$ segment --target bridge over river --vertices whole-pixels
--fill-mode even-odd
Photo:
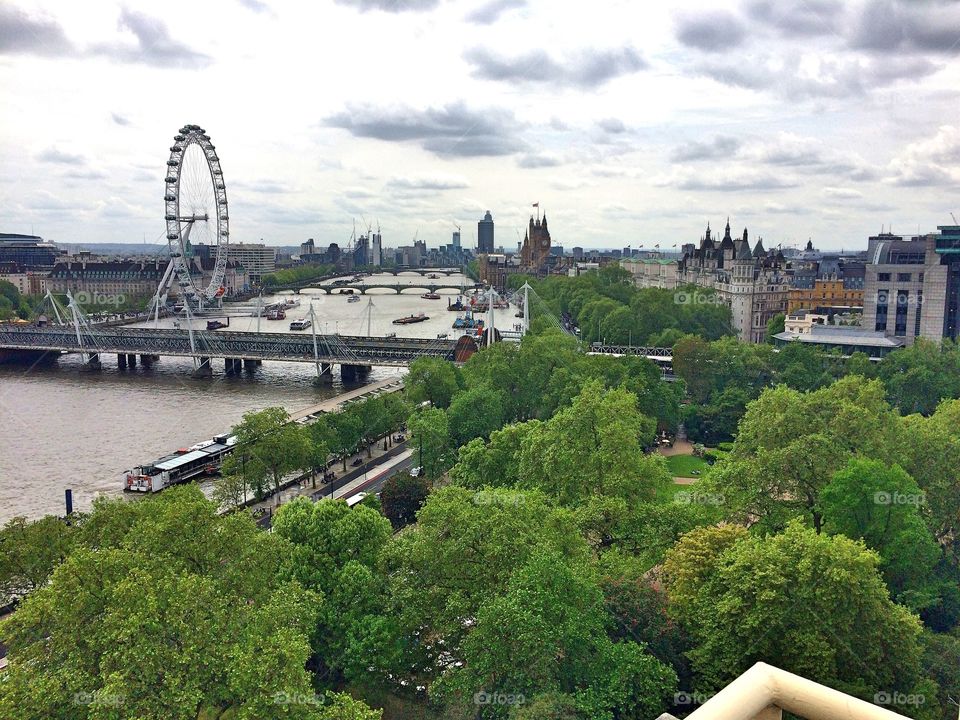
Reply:
[[[69,326],[0,326],[0,355],[9,359],[42,357],[47,354],[82,353],[86,355],[85,368],[96,369],[100,364],[100,355],[115,355],[121,368],[138,361],[149,364],[163,356],[192,357],[195,362],[195,376],[212,375],[211,362],[213,358],[223,359],[226,372],[231,373],[266,360],[316,363],[320,382],[332,381],[332,364],[339,364],[344,379],[350,379],[374,366],[407,366],[419,357],[434,357],[462,363],[477,349],[472,339],[434,339],[373,337],[313,334],[267,333],[126,327],[102,327],[91,325],[79,329]]]

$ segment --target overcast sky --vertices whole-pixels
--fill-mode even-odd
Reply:
[[[172,137],[183,123],[201,124],[211,136],[221,159],[230,205],[232,241],[347,243],[353,226],[380,225],[386,246],[409,244],[416,232],[431,245],[448,242],[455,223],[463,226],[464,245],[475,245],[476,223],[489,208],[495,218],[498,244],[514,245],[537,201],[548,216],[554,243],[570,247],[668,246],[698,240],[707,222],[720,229],[729,214],[735,234],[746,226],[768,246],[813,243],[823,249],[859,248],[884,225],[900,233],[933,230],[960,212],[960,3],[955,0],[745,0],[741,2],[605,0],[566,3],[549,0],[179,0],[126,3],[4,0],[0,4],[0,232],[31,232],[66,242],[156,242],[163,238],[163,180]]]

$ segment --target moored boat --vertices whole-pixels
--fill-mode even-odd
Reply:
[[[422,322],[431,319],[422,312],[420,313],[403,317],[393,320],[393,324],[404,325]]]

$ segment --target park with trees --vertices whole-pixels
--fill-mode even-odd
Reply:
[[[696,709],[689,698],[710,696],[760,660],[871,702],[912,699],[886,708],[920,720],[956,718],[960,682],[960,351],[920,342],[879,362],[818,354],[809,348],[742,345],[731,337],[724,306],[675,304],[660,291],[637,290],[615,269],[573,278],[552,278],[536,283],[542,303],[575,319],[587,341],[626,330],[625,342],[671,345],[674,350],[674,383],[644,358],[595,356],[541,317],[521,344],[500,343],[475,354],[462,366],[426,358],[412,364],[403,393],[365,400],[307,426],[295,425],[277,408],[249,415],[237,428],[244,441],[224,468],[223,499],[268,494],[285,475],[337,463],[405,424],[421,474],[391,477],[376,504],[295,499],[274,511],[272,532],[262,532],[243,509],[223,514],[194,487],[176,487],[142,503],[100,499],[91,513],[70,520],[11,521],[0,533],[0,591],[24,599],[0,628],[11,662],[0,684],[0,716],[31,718],[211,718],[591,720],[651,720],[665,710],[682,717]],[[681,425],[707,446],[711,466],[694,485],[677,486],[654,438]]]

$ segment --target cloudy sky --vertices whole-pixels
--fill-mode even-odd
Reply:
[[[416,232],[431,245],[447,242],[456,223],[463,226],[464,244],[475,244],[476,222],[488,208],[497,223],[497,244],[514,244],[537,200],[548,215],[554,242],[569,247],[664,246],[698,240],[707,222],[745,227],[769,245],[813,242],[823,249],[858,248],[883,225],[901,233],[932,230],[960,212],[960,5],[956,0],[677,0],[667,3],[614,0],[562,3],[551,0],[184,0],[110,2],[0,0],[0,232],[31,232],[66,242],[156,242],[163,237],[163,177],[172,137],[185,122],[203,125],[218,148],[229,195],[232,241],[346,243],[354,225],[380,224],[386,245],[409,244]]]

